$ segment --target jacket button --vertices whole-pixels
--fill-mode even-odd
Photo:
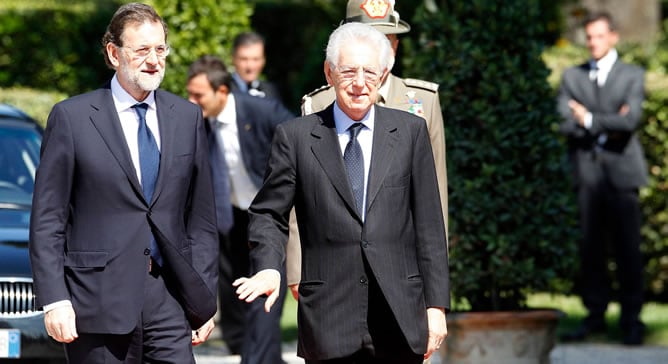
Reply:
[[[148,248],[144,250],[144,255],[150,255],[150,248],[149,250]]]
[[[367,248],[368,246],[368,242],[366,241],[362,241],[361,245],[362,245],[363,248]]]
[[[361,278],[360,276],[360,283],[363,285],[367,285],[368,282],[366,277],[362,276]]]

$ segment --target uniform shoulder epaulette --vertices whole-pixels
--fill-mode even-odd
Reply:
[[[306,94],[302,97],[302,102],[307,98],[312,97],[318,94],[331,88],[331,85],[324,85]]]
[[[406,86],[424,89],[432,92],[436,92],[438,91],[439,85],[436,83],[422,80],[409,78],[404,78],[406,79],[403,79]]]

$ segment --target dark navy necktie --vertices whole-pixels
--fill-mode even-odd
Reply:
[[[360,216],[363,216],[364,182],[364,160],[361,147],[357,139],[359,133],[364,125],[360,122],[354,122],[348,129],[350,135],[350,139],[344,151],[344,161],[348,172],[349,178],[356,204],[357,210]]]
[[[142,190],[146,201],[150,205],[154,190],[158,174],[160,162],[160,152],[154,137],[146,123],[146,113],[149,106],[145,103],[140,103],[133,106],[139,118],[138,137],[139,161],[140,165]],[[162,266],[162,257],[154,237],[151,237],[151,256],[158,265]]]
[[[206,120],[206,124],[208,135],[210,161],[216,211],[218,231],[222,234],[226,235],[231,229],[233,225],[233,216],[230,189],[229,171],[228,166],[224,157],[224,149],[222,143],[218,143],[217,132],[217,121],[215,120]]]

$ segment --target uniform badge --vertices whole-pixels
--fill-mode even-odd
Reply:
[[[424,118],[424,110],[422,100],[418,99],[415,95],[415,91],[410,91],[406,93],[406,95],[408,99],[408,105],[409,103],[408,112],[411,112],[410,113]]]
[[[370,18],[375,19],[379,18],[383,18],[387,15],[390,5],[388,0],[366,0],[360,7]]]

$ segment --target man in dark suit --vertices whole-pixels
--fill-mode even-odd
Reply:
[[[227,215],[232,217],[220,221],[218,225],[220,242],[220,323],[224,340],[232,353],[241,353],[243,364],[272,364],[281,363],[281,348],[280,321],[286,286],[281,288],[281,296],[278,307],[269,316],[262,312],[263,303],[259,301],[248,305],[237,299],[232,283],[238,278],[249,274],[248,217],[247,209],[262,184],[274,131],[278,124],[294,117],[278,100],[260,98],[241,93],[230,92],[231,76],[221,60],[213,56],[203,56],[191,64],[188,74],[187,90],[191,101],[200,105],[207,122],[212,149],[210,158],[216,196],[216,204],[219,218]]]
[[[643,302],[643,269],[640,248],[641,213],[639,203],[638,188],[647,183],[647,168],[642,148],[635,133],[641,121],[644,92],[644,74],[642,68],[621,62],[615,49],[619,37],[608,13],[595,13],[586,20],[585,28],[591,59],[585,64],[566,70],[562,78],[557,107],[563,119],[560,128],[561,132],[568,137],[569,149],[578,199],[580,228],[582,232],[580,251],[581,259],[581,282],[582,300],[588,311],[588,316],[577,330],[564,336],[564,340],[582,340],[590,333],[606,330],[604,316],[611,297],[606,255],[607,241],[611,242],[616,258],[622,311],[620,321],[624,344],[637,345],[642,343],[644,328],[639,316]]]
[[[277,87],[272,83],[268,81],[259,79],[266,63],[264,38],[259,34],[255,32],[243,32],[236,36],[233,42],[232,60],[235,71],[232,75],[233,81],[230,85],[232,92],[239,93],[248,93],[249,95],[276,99],[281,101],[281,97]]]
[[[30,235],[30,254],[38,305],[44,307],[46,331],[56,340],[64,343],[68,363],[195,363],[191,346],[203,342],[211,332],[216,308],[217,263],[218,245],[206,137],[200,109],[180,97],[158,89],[164,75],[165,59],[169,53],[166,25],[152,7],[130,2],[120,7],[114,15],[103,38],[105,61],[116,73],[110,82],[101,88],[56,104],[50,114],[42,146],[41,161],[36,177]]]
[[[339,27],[330,36],[324,70],[327,81],[335,87],[336,101],[325,110],[279,125],[276,131],[264,184],[250,208],[249,238],[256,275],[235,281],[240,299],[252,301],[264,294],[268,295],[264,310],[269,311],[278,294],[282,275],[277,273],[284,262],[290,209],[294,206],[301,238],[302,278],[299,289],[298,330],[298,355],[306,359],[306,363],[420,363],[438,349],[447,334],[445,311],[449,306],[448,256],[436,174],[425,120],[406,112],[375,105],[379,85],[393,59],[390,43],[382,33],[365,23],[348,23]]]

